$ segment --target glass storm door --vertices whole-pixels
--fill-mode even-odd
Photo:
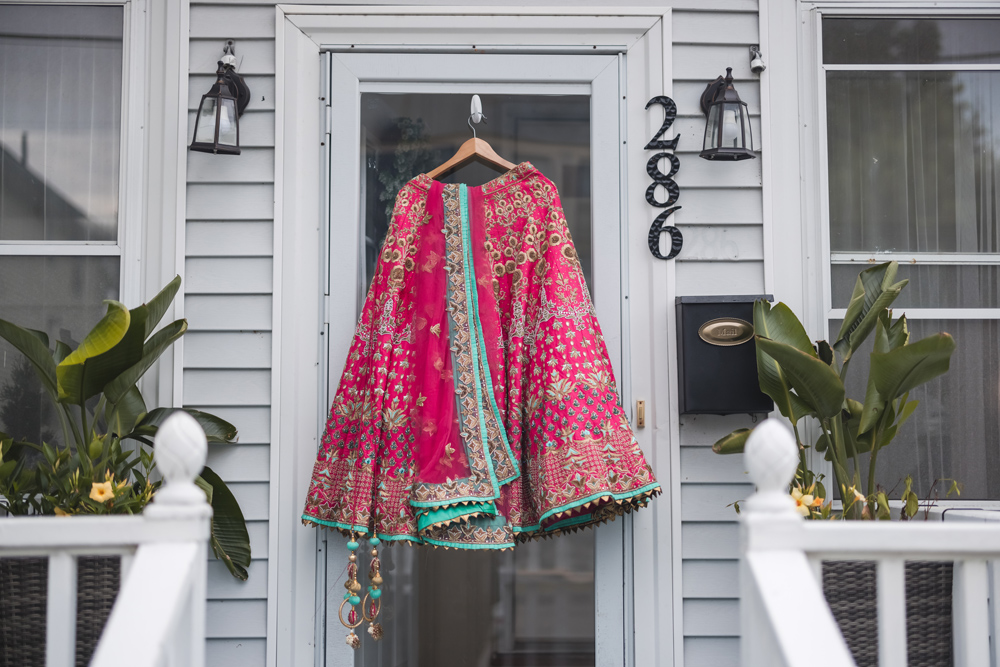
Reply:
[[[557,185],[620,384],[626,355],[622,347],[620,152],[620,62],[617,56],[462,55],[326,53],[329,82],[329,157],[328,372],[324,410],[335,392],[358,313],[370,281],[398,191],[408,180],[446,161],[472,134],[468,122],[471,94],[480,94],[487,119],[475,131],[510,163],[530,162]],[[382,667],[602,666],[623,664],[625,647],[623,520],[602,527],[502,551],[458,551],[394,544],[382,549],[383,571],[388,573],[382,611],[386,637],[376,644],[363,632],[363,647],[352,655],[337,617],[348,554],[341,538],[324,531],[327,543],[319,577],[327,607],[325,664]],[[455,172],[444,181],[480,185],[499,173],[476,163]]]

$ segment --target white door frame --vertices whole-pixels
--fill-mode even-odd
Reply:
[[[623,592],[633,622],[631,633],[623,624],[624,665],[671,665],[682,657],[680,617],[680,523],[678,423],[674,364],[674,264],[653,259],[646,248],[646,232],[653,217],[645,200],[647,152],[642,148],[659,127],[662,117],[644,110],[646,100],[656,95],[671,95],[670,10],[645,8],[585,9],[530,7],[327,7],[280,5],[276,7],[276,106],[272,392],[272,443],[269,517],[268,664],[306,666],[320,658],[313,635],[322,602],[316,599],[317,532],[299,521],[327,407],[319,402],[322,344],[318,344],[324,300],[319,288],[325,167],[320,136],[325,102],[321,98],[320,51],[325,50],[401,50],[451,52],[621,53],[627,61],[622,97],[622,220],[622,246],[628,249],[628,275],[622,287],[624,329],[633,362],[625,364],[620,382],[631,414],[633,397],[647,402],[647,426],[635,433],[666,493],[625,524],[622,553],[631,555],[622,565],[626,581],[639,582]]]
[[[624,362],[629,354],[623,342],[622,271],[628,264],[621,247],[620,138],[620,64],[618,55],[571,54],[476,54],[374,53],[351,50],[329,53],[330,88],[344,100],[330,99],[328,156],[330,167],[330,192],[329,239],[322,241],[328,252],[325,321],[328,355],[320,360],[320,372],[330,369],[322,405],[329,405],[339,382],[339,363],[346,358],[354,333],[359,297],[369,285],[361,276],[360,251],[364,244],[359,221],[363,216],[355,184],[363,178],[359,98],[365,92],[400,92],[466,94],[582,94],[591,97],[591,154],[592,248],[601,250],[593,255],[592,292],[616,378],[624,380]],[[598,528],[595,559],[595,592],[597,612],[596,664],[624,667],[624,645],[632,610],[625,614],[624,524],[621,520]],[[327,582],[320,567],[318,590],[332,591],[339,582],[331,580],[343,569],[343,539],[327,540]],[[327,665],[334,665],[344,653],[338,627],[328,626],[335,635],[327,640]],[[628,383],[622,382],[624,404],[631,404]],[[469,80],[470,70],[475,72],[475,83]],[[339,592],[334,594],[336,606],[340,604]]]

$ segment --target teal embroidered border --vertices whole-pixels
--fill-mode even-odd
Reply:
[[[487,396],[492,412],[497,423],[506,452],[512,464],[514,471],[510,477],[498,482],[504,484],[520,476],[520,469],[518,461],[513,452],[497,405],[492,390],[493,385],[486,350],[479,308],[478,289],[475,279],[475,270],[472,249],[467,187],[463,183],[460,187],[460,208],[465,257],[467,284],[470,274],[472,278],[472,285],[471,289],[467,287],[467,293],[472,295],[472,303],[470,317],[475,323],[475,339],[483,358],[483,370],[486,386],[489,390]]]
[[[541,523],[549,517],[557,513],[570,510],[606,496],[609,496],[615,500],[624,500],[635,497],[661,487],[658,482],[653,482],[633,491],[616,493],[610,492],[599,492],[556,508],[550,509],[541,516],[538,524],[532,526],[512,527],[515,533],[541,530]]]

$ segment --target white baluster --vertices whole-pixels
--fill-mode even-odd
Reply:
[[[970,558],[955,562],[953,589],[953,614],[954,654],[956,667],[975,667],[981,665],[985,667],[990,663],[987,591],[988,581],[986,560],[981,558]]]
[[[878,663],[880,667],[906,667],[907,661],[906,610],[905,575],[905,561],[899,557],[878,560],[876,581],[877,596],[879,659]]]
[[[189,667],[205,667],[205,636],[207,549],[211,512],[205,492],[193,482],[204,466],[207,454],[206,436],[196,420],[185,412],[179,411],[169,417],[160,428],[155,440],[154,458],[165,481],[143,513],[143,519],[156,523],[159,535],[158,541],[140,545],[131,563],[106,628],[91,664],[96,667],[115,667],[126,654],[136,667],[160,667],[165,664]]]
[[[748,440],[745,450],[746,467],[758,490],[746,503],[741,518],[741,536],[743,556],[741,560],[741,650],[743,667],[796,667],[807,655],[812,662],[833,667],[850,667],[853,661],[823,596],[819,580],[803,549],[797,543],[804,542],[802,533],[803,523],[787,490],[798,466],[798,447],[790,431],[779,421],[770,419],[757,426]]]
[[[746,502],[746,513],[753,515],[767,514],[772,518],[802,519],[795,509],[795,503],[788,493],[789,486],[794,478],[798,463],[798,447],[790,430],[776,419],[767,419],[757,426],[748,439],[744,453],[745,462],[751,481],[757,486],[757,492]]]
[[[202,428],[190,414],[178,410],[166,420],[157,433],[154,451],[158,468],[165,478],[163,486],[146,512],[152,511],[151,518],[173,518],[178,516],[211,512],[204,491],[195,484],[194,480],[204,467],[207,456],[207,438]],[[206,610],[207,551],[202,543],[189,595],[183,597],[190,610],[175,631],[181,635],[175,638],[180,654],[178,664],[200,667],[204,665]]]
[[[49,556],[48,564],[46,651],[46,667],[73,667],[75,655],[76,608],[77,602],[77,562],[75,556],[67,551],[56,551]]]

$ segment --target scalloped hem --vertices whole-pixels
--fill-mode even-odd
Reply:
[[[389,534],[373,531],[377,538],[384,541],[407,542],[415,546],[428,545],[435,548],[477,550],[506,550],[514,547],[516,543],[547,538],[601,525],[646,506],[652,498],[663,493],[660,485],[654,482],[636,490],[619,493],[597,493],[545,512],[538,524],[530,526],[512,526],[515,542],[485,543],[471,543],[451,542],[420,534]],[[325,520],[303,513],[302,520],[305,525],[310,524],[337,531],[346,537],[367,537],[370,528]],[[420,532],[466,522],[476,518],[496,519],[495,508],[493,513],[477,511],[462,515],[443,516],[442,520],[433,522],[422,528]],[[588,510],[596,505],[596,511],[570,516],[578,509]],[[554,522],[546,523],[547,518],[555,518]],[[472,503],[459,503],[465,506]],[[448,505],[451,509],[457,505]]]

